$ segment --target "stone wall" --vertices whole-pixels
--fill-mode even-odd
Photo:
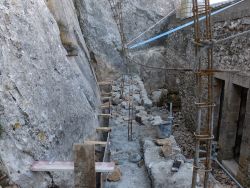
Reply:
[[[190,27],[173,34],[164,41],[166,42],[159,45],[159,43],[151,44],[152,50],[142,49],[136,52],[137,54],[150,53],[154,48],[154,51],[161,51],[160,55],[156,54],[155,58],[144,56],[147,59],[143,62],[149,62],[145,65],[154,65],[162,67],[166,67],[171,68],[172,66],[182,68],[192,68],[194,63],[194,50],[192,42],[193,36],[193,29]],[[215,68],[225,70],[235,70],[239,71],[234,75],[243,75],[243,79],[239,80],[240,83],[233,83],[239,85],[245,84],[250,75],[249,69],[250,63],[250,33],[231,39],[220,42],[214,46],[214,60]],[[250,30],[250,14],[249,9],[250,5],[250,1],[246,1],[218,15],[213,17],[213,30],[214,38],[217,40],[225,39],[230,36],[246,31]],[[196,126],[196,108],[194,104],[195,100],[195,78],[193,72],[174,72],[173,70],[172,74],[165,74],[167,75],[165,79],[158,82],[162,85],[164,81],[166,87],[174,87],[179,90],[182,100],[182,110],[185,120],[185,124],[190,130],[194,130]],[[221,147],[225,148],[220,154],[227,157],[227,159],[232,158],[232,145],[234,145],[235,125],[235,118],[237,121],[238,115],[237,108],[239,108],[238,100],[230,103],[224,104],[222,117],[223,133],[220,141]],[[245,136],[242,141],[241,156],[239,164],[238,179],[247,187],[249,187],[249,146],[247,133],[249,132],[248,122],[245,123],[244,134]],[[174,27],[188,21],[188,20],[181,21],[172,19],[168,25],[166,30]],[[231,98],[238,94],[229,89],[226,91]],[[177,61],[168,63],[168,59],[177,59]],[[149,69],[153,72],[152,74],[156,73],[160,70]],[[150,80],[152,77],[147,76],[144,80]],[[246,115],[246,121],[248,121],[249,112]],[[170,84],[166,80],[173,80]],[[162,54],[168,54],[165,58]],[[217,105],[219,105],[219,100],[217,100]],[[158,62],[162,62],[161,63],[157,65]],[[163,51],[162,48],[166,48]],[[227,84],[225,87],[229,87]],[[233,126],[230,127],[231,123]]]
[[[193,36],[193,31],[192,27],[190,27],[174,33],[165,39],[165,43],[154,43],[150,45],[151,47],[142,48],[134,52],[133,53],[136,60],[147,65],[164,68],[185,68],[192,69],[194,66],[194,50],[192,42]],[[194,104],[195,96],[195,78],[193,72],[169,71],[160,70],[139,66],[143,70],[147,70],[151,74],[145,73],[144,79],[146,83],[153,79],[150,75],[160,75],[158,76],[153,76],[157,81],[153,81],[155,87],[160,87],[174,88],[179,90],[182,97],[182,110],[185,117],[186,126],[193,130],[195,129],[196,109]],[[249,33],[239,37],[221,42],[214,47],[214,60],[215,68],[219,69],[234,70],[238,70],[249,76],[248,70],[250,65],[249,56],[250,52],[249,48]],[[229,9],[224,13],[213,17],[213,30],[215,39],[218,40],[223,39],[238,33],[249,30],[250,27],[249,22],[250,17],[248,9],[249,5],[249,1],[246,1],[233,8]],[[166,25],[166,30],[173,28],[188,21],[188,20],[181,21],[177,19],[171,18],[171,22]]]
[[[0,2],[0,68],[0,121],[3,132],[0,139],[0,155],[1,169],[2,173],[7,174],[11,182],[17,184],[22,187],[47,187],[51,180],[50,176],[46,173],[32,173],[29,166],[36,160],[72,160],[73,143],[81,142],[85,139],[96,136],[95,129],[98,125],[98,107],[100,103],[99,94],[95,78],[90,65],[90,56],[85,43],[78,21],[73,1],[69,0],[54,1],[50,0],[46,4],[44,0],[29,0],[25,1],[21,0],[4,0]],[[66,173],[52,173],[55,183],[63,187],[71,187],[73,182],[70,174]]]

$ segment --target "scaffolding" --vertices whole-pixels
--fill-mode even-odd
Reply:
[[[205,173],[204,178],[204,188],[207,188],[209,185],[209,177],[212,170],[212,156],[212,140],[214,139],[213,132],[213,119],[214,109],[215,105],[213,101],[213,76],[215,71],[213,68],[213,42],[212,38],[211,15],[211,9],[209,0],[204,0],[204,2],[197,0],[193,0],[193,7],[194,29],[195,60],[195,73],[197,85],[197,101],[195,104],[197,108],[198,114],[196,132],[194,133],[196,140],[195,152],[193,174],[192,184],[192,188],[195,188],[197,183],[197,178],[200,172]],[[203,23],[200,22],[199,17],[203,13],[205,17],[205,22]]]
[[[121,52],[122,50],[123,63],[126,67],[126,74],[122,74],[122,78],[120,87],[121,91],[120,89],[121,98],[124,98],[124,90],[126,78],[126,75],[130,77],[130,80],[128,81],[129,85],[129,91],[128,98],[127,100],[129,105],[128,114],[128,140],[131,141],[132,141],[132,137],[133,117],[133,107],[134,109],[133,102],[133,86],[131,86],[133,82],[133,77],[128,66],[129,61],[127,45],[126,46],[127,42],[126,37],[124,31],[123,17],[122,4],[123,0],[109,0],[109,2],[113,15],[115,21],[117,25],[121,40],[121,48],[122,46]]]

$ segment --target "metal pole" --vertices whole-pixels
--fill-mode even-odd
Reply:
[[[218,160],[216,157],[215,159],[213,159],[223,170],[237,185],[239,188],[244,188],[230,173]]]

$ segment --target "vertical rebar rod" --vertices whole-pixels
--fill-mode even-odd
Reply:
[[[203,169],[205,173],[204,180],[204,188],[208,188],[209,184],[209,176],[211,171],[212,157],[211,159],[212,150],[213,128],[214,111],[213,96],[213,59],[212,38],[211,15],[210,0],[204,0],[204,3],[197,0],[193,0],[193,6],[194,32],[195,32],[194,36],[196,61],[195,63],[197,67],[196,70],[197,89],[198,111],[198,119],[197,126],[195,134],[196,138],[196,143],[195,152],[193,173],[192,184],[192,188],[196,187],[198,172]],[[199,159],[200,155],[200,150],[201,142],[205,146],[206,152],[205,162],[203,167]],[[202,28],[202,25],[199,20],[199,14],[205,14],[205,28]],[[206,60],[204,64],[207,70],[202,71],[202,61],[201,55]],[[207,50],[206,58],[201,51],[202,48]],[[206,116],[202,115],[202,109],[200,108],[205,108]],[[202,84],[203,80],[206,80],[207,84],[206,85]],[[204,94],[207,95],[205,100]],[[201,120],[203,119],[201,118],[206,117],[206,119]]]
[[[122,4],[123,0],[113,1],[115,0],[109,0],[109,3],[111,7],[112,13],[113,11],[113,16],[117,25],[121,40],[122,53],[123,61],[123,65],[125,65],[126,69],[126,74],[128,75],[130,74],[130,70],[128,66],[128,62],[129,62],[127,46],[126,47],[127,42],[126,37],[124,31],[123,17]],[[129,93],[128,100],[129,104],[128,121],[128,140],[131,141],[132,141],[132,136],[133,116],[133,91],[132,93],[131,90],[131,85],[129,85]],[[121,90],[120,95],[121,93],[121,98],[124,98],[124,95],[125,79],[123,74],[121,86]],[[132,75],[131,77],[131,84],[132,82]]]

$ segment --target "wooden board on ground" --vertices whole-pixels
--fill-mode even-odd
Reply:
[[[38,172],[43,172],[48,171],[46,172],[55,171],[73,171],[74,169],[74,162],[72,161],[56,161],[51,163],[48,161],[37,161],[33,163],[31,167],[31,171]],[[95,171],[98,173],[102,173],[113,172],[115,168],[115,163],[113,162],[96,162],[95,165]]]
[[[99,127],[95,129],[97,130],[95,131],[100,132],[111,132],[112,131],[111,127]]]

